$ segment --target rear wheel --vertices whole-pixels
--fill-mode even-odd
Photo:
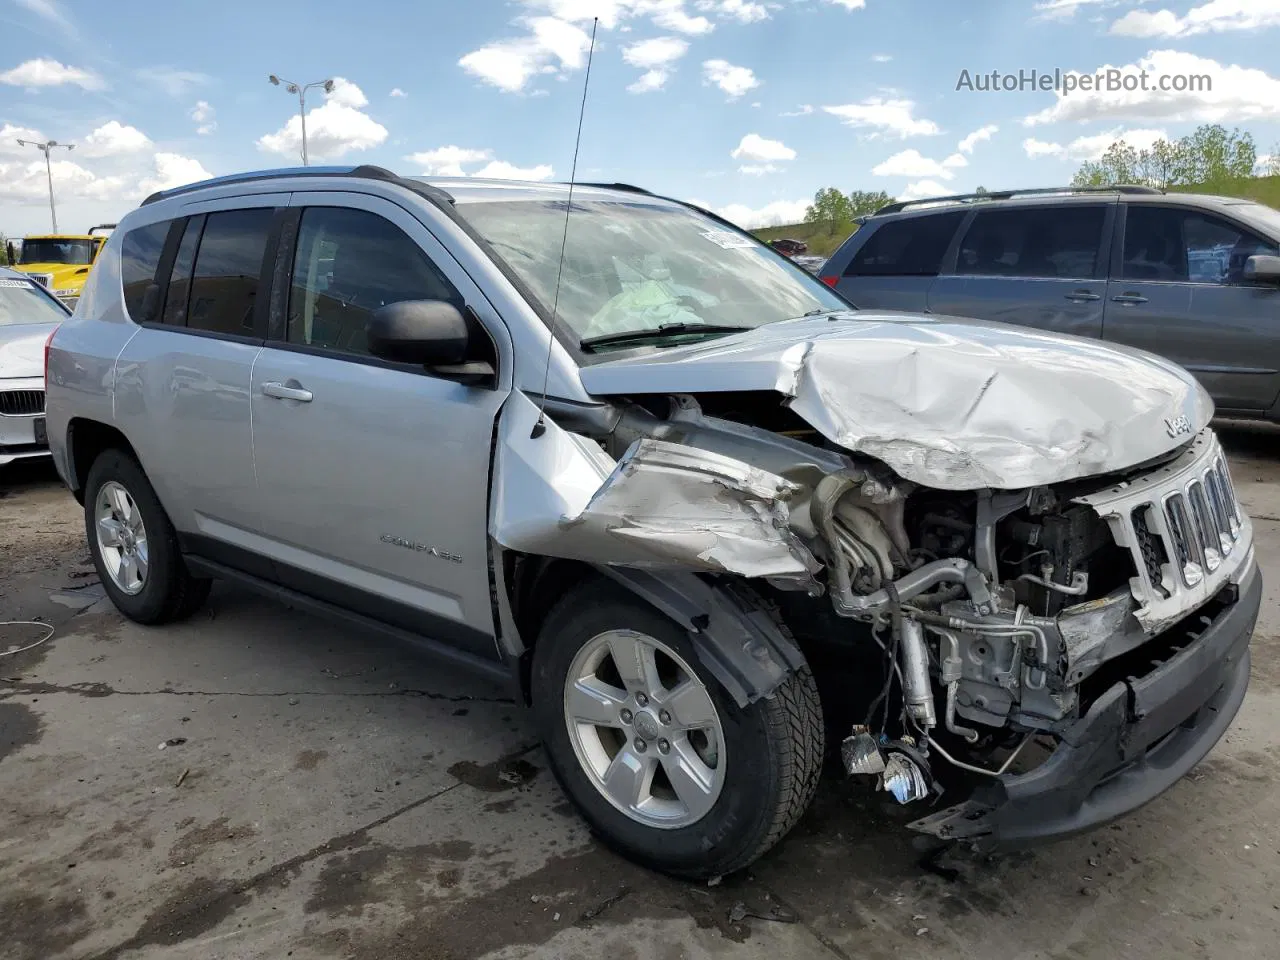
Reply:
[[[823,754],[823,725],[816,687],[807,668],[794,674],[771,696],[743,708],[706,672],[685,630],[615,584],[595,582],[570,592],[549,615],[535,647],[532,680],[534,709],[555,776],[602,839],[626,855],[658,870],[691,877],[719,876],[743,868],[773,846],[799,819],[816,790]]]
[[[176,534],[143,470],[131,456],[118,449],[108,449],[98,456],[89,471],[84,498],[86,533],[97,572],[110,599],[123,614],[142,624],[159,624],[185,618],[199,608],[209,594],[210,580],[192,577],[183,561]]]

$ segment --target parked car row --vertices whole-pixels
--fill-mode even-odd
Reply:
[[[191,615],[219,576],[400,638],[509,684],[531,710],[556,778],[598,835],[635,860],[684,876],[715,877],[745,867],[784,837],[811,801],[832,735],[846,768],[919,812],[912,830],[992,848],[1076,833],[1140,808],[1196,765],[1228,729],[1249,684],[1249,644],[1262,593],[1249,520],[1235,497],[1205,390],[1175,363],[1118,345],[922,312],[957,261],[1014,281],[1044,231],[1071,309],[1099,287],[1103,240],[1122,205],[1067,206],[1026,226],[972,220],[1004,207],[944,209],[951,226],[893,236],[898,213],[874,221],[832,278],[919,281],[917,312],[854,311],[831,289],[719,217],[633,187],[581,185],[560,185],[401,177],[377,167],[284,170],[219,179],[151,196],[107,242],[74,316],[56,328],[46,350],[49,440],[58,472],[83,505],[87,538],[108,597],[129,618],[156,625]],[[1266,272],[1265,256],[1236,241],[1226,263],[1250,283]],[[1176,272],[1186,257],[1121,241],[1137,263]],[[1100,214],[1098,252],[1082,242]]]
[[[45,409],[44,347],[53,329],[70,315],[68,309],[42,285],[18,272],[0,268],[0,468],[14,461],[49,456],[44,415]]]
[[[821,278],[860,308],[904,310],[998,321],[1041,330],[1084,336],[1153,351],[1190,370],[1210,393],[1221,415],[1280,419],[1280,211],[1248,200],[1163,192],[1141,186],[1092,191],[1029,191],[896,203],[870,217],[821,268]]]

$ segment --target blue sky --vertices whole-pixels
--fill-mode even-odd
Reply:
[[[1120,134],[1141,145],[1160,135],[1177,136],[1206,121],[1247,128],[1264,153],[1280,140],[1280,0],[797,0],[473,0],[465,4],[322,0],[191,4],[145,0],[0,0],[0,230],[11,236],[49,228],[43,159],[14,138],[54,138],[77,146],[55,155],[60,227],[79,230],[120,217],[150,190],[216,174],[298,163],[297,100],[266,81],[270,72],[300,82],[339,77],[332,94],[310,93],[307,124],[313,162],[373,162],[403,173],[440,173],[568,179],[592,15],[600,17],[578,178],[629,182],[706,204],[745,224],[796,219],[815,190],[827,185],[913,196],[987,188],[1060,184]],[[1210,91],[957,91],[960,73],[1094,72],[1107,66],[1159,76],[1208,75]]]

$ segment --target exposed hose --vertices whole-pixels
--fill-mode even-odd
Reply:
[[[962,583],[981,613],[990,611],[991,599],[985,579],[979,570],[966,560],[950,557],[927,564],[907,574],[890,585],[867,595],[854,596],[847,586],[849,579],[846,569],[843,576],[837,576],[841,590],[833,600],[838,613],[848,616],[887,612],[895,602],[907,601],[942,583]],[[952,618],[941,618],[948,626]],[[961,621],[967,628],[967,621]]]
[[[957,760],[951,756],[931,737],[926,738],[931,747],[937,751],[943,758],[956,767],[972,772],[995,778],[1002,776],[1010,767],[1033,736],[1033,734],[1028,734],[1006,760],[999,769],[994,771]]]

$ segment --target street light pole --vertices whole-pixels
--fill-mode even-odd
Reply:
[[[70,150],[74,149],[75,144],[63,144],[53,140],[42,142],[30,141],[18,138],[17,142],[21,145],[37,147],[44,155],[46,162],[46,168],[52,224],[52,230],[54,234],[58,234],[53,184],[52,179],[50,154],[52,148],[64,148]]]
[[[314,87],[322,87],[326,93],[332,92],[334,85],[333,78],[304,84],[299,84],[283,79],[273,73],[269,78],[269,82],[277,86],[284,85],[287,92],[298,95],[301,126],[302,146],[302,161],[304,166],[309,165],[307,142],[305,102],[306,91]]]

